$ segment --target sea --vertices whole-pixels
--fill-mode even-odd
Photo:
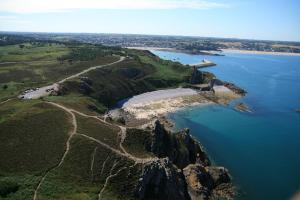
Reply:
[[[214,164],[227,167],[232,177],[234,184],[239,188],[241,195],[235,199],[252,200],[288,200],[300,190],[300,113],[295,111],[300,108],[300,56],[266,55],[230,53],[226,53],[222,56],[191,55],[183,53],[160,51],[151,51],[161,58],[180,62],[184,64],[195,64],[205,59],[215,62],[217,66],[201,69],[213,73],[220,79],[231,82],[246,90],[248,95],[226,106],[222,105],[211,105],[203,107],[191,107],[169,114],[169,118],[175,122],[177,129],[188,127],[192,135],[200,141]],[[253,112],[249,113],[236,111],[233,105],[238,102],[245,102]]]

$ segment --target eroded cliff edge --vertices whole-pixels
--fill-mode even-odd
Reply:
[[[143,166],[142,172],[136,187],[136,198],[141,199],[217,199],[221,198],[230,199],[236,194],[235,189],[231,183],[231,179],[227,170],[223,167],[212,166],[210,160],[198,141],[195,140],[189,133],[189,129],[184,129],[178,132],[173,132],[165,128],[163,124],[158,119],[144,129],[129,129],[123,145],[133,155],[158,157],[158,159],[154,159]],[[131,147],[138,142],[143,145],[138,148]]]

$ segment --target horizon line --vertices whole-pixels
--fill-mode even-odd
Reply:
[[[163,36],[168,37],[166,36],[175,37],[182,37],[201,38],[217,39],[240,40],[258,41],[281,42],[291,42],[300,43],[300,39],[299,41],[293,40],[282,40],[262,39],[257,39],[259,38],[252,39],[246,38],[232,37],[228,37],[210,36],[206,36],[186,35],[179,35],[173,34],[175,35],[161,34],[155,34],[135,33],[126,33],[106,32],[61,32],[37,31],[6,31],[0,30],[0,33],[29,33],[48,34],[98,34],[125,35],[132,35],[151,36]]]

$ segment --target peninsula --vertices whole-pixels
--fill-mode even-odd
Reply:
[[[36,40],[31,38],[8,35],[2,38],[11,38],[6,44],[1,46],[0,91],[1,102],[0,107],[0,144],[1,148],[0,181],[0,198],[22,199],[110,199],[204,199],[233,198],[236,194],[235,188],[232,184],[230,175],[226,168],[213,165],[199,142],[192,137],[187,129],[176,132],[170,129],[169,122],[164,118],[165,114],[185,106],[218,103],[225,104],[245,94],[243,90],[232,84],[219,80],[212,74],[175,62],[161,59],[148,51],[105,46],[85,43]],[[131,98],[120,109],[114,109],[120,100]]]

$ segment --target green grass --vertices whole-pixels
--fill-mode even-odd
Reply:
[[[120,129],[116,126],[105,124],[97,119],[84,117],[77,114],[76,115],[77,123],[78,127],[78,131],[76,132],[90,136],[103,142],[115,148],[119,148],[119,145],[120,139],[118,136]]]
[[[35,45],[28,43],[24,43],[24,48],[20,48],[19,45],[13,45],[1,46],[0,49],[0,62],[12,62],[31,61],[52,60],[56,60],[57,57],[68,54],[70,52],[68,48],[64,45],[60,44],[56,44],[42,43],[39,45]]]
[[[105,182],[106,177],[108,177],[115,162],[118,162],[113,173],[125,166],[128,167],[128,170],[123,170],[125,174],[121,173],[116,177],[119,182],[112,180],[109,184],[105,193],[111,194],[110,199],[115,199],[114,197],[120,197],[116,199],[128,199],[133,196],[134,187],[136,183],[140,169],[131,169],[131,174],[128,179],[129,167],[129,166],[133,165],[133,162],[120,157],[104,147],[88,139],[78,135],[75,135],[71,141],[71,146],[70,151],[65,160],[62,166],[49,174],[42,186],[39,193],[38,198],[43,200],[54,199],[64,199],[68,200],[78,199],[82,200],[87,199],[98,199],[98,194]],[[94,156],[93,174],[91,170],[92,157]],[[122,193],[125,187],[128,189],[126,193]],[[104,162],[106,162],[103,169],[102,168]]]
[[[59,161],[65,150],[65,144],[68,137],[68,133],[71,128],[70,120],[70,116],[63,111],[43,102],[39,100],[29,101],[12,100],[0,106],[0,145],[1,149],[0,154],[0,198],[6,196],[5,199],[16,200],[23,200],[32,199],[33,192],[41,177],[48,169],[56,165]],[[17,187],[15,191],[13,186]]]
[[[139,94],[146,92],[153,91],[158,89],[171,88],[180,86],[184,86],[189,79],[188,77],[192,71],[191,69],[178,63],[162,60],[148,52],[126,50],[130,58],[123,61],[123,62],[107,67],[89,72],[86,76],[88,77],[88,81],[80,80],[73,80],[63,83],[67,93],[73,93],[71,92],[80,93],[92,97],[98,101],[106,107],[112,107],[120,100]],[[83,85],[87,86],[84,88],[81,86]]]
[[[127,132],[126,137],[123,143],[123,146],[126,150],[128,152],[131,154],[136,156],[137,157],[143,158],[155,156],[150,152],[151,138],[151,134],[149,131],[136,129],[127,129]]]
[[[45,100],[58,103],[65,106],[65,107],[73,109],[79,111],[88,115],[97,115],[105,113],[105,112],[107,109],[101,104],[94,99],[87,96],[82,95],[74,93],[71,94],[62,96],[52,96],[44,97],[44,101]]]
[[[154,58],[147,55],[143,56],[139,56],[141,62],[148,64],[150,64],[155,67],[156,71],[155,72],[152,76],[158,78],[165,79],[163,80],[168,80],[168,79],[181,81],[181,82],[185,80],[188,75],[189,77],[190,72],[191,72],[189,68],[181,65],[182,64],[175,63],[170,61],[166,61],[159,59]]]
[[[12,174],[9,176],[0,176],[0,199],[11,200],[27,200],[32,199],[34,191],[35,188],[39,181],[41,177],[39,176],[27,174],[19,175]],[[10,187],[10,191],[6,189],[8,188],[6,187]]]
[[[1,112],[6,112],[4,119],[1,119],[0,128],[0,144],[1,148],[0,155],[1,159],[0,168],[0,172],[4,174],[7,173],[39,173],[45,171],[57,163],[64,152],[66,139],[67,139],[70,128],[69,117],[65,112],[45,103],[39,103],[28,106],[26,109],[15,114],[8,110],[1,110]],[[11,107],[12,111],[18,107]]]
[[[0,101],[2,101],[20,94],[20,92],[28,88],[32,88],[44,86],[58,81],[64,78],[84,70],[90,67],[110,63],[115,61],[119,58],[112,56],[97,56],[94,60],[82,61],[79,60],[71,62],[65,61],[61,63],[57,61],[58,57],[69,55],[72,47],[61,45],[52,44],[50,47],[48,43],[40,43],[45,46],[33,45],[26,43],[24,48],[22,49],[17,45],[0,46],[0,62],[26,62],[24,63],[9,63],[0,65]],[[82,49],[89,48],[84,46],[77,46]]]

